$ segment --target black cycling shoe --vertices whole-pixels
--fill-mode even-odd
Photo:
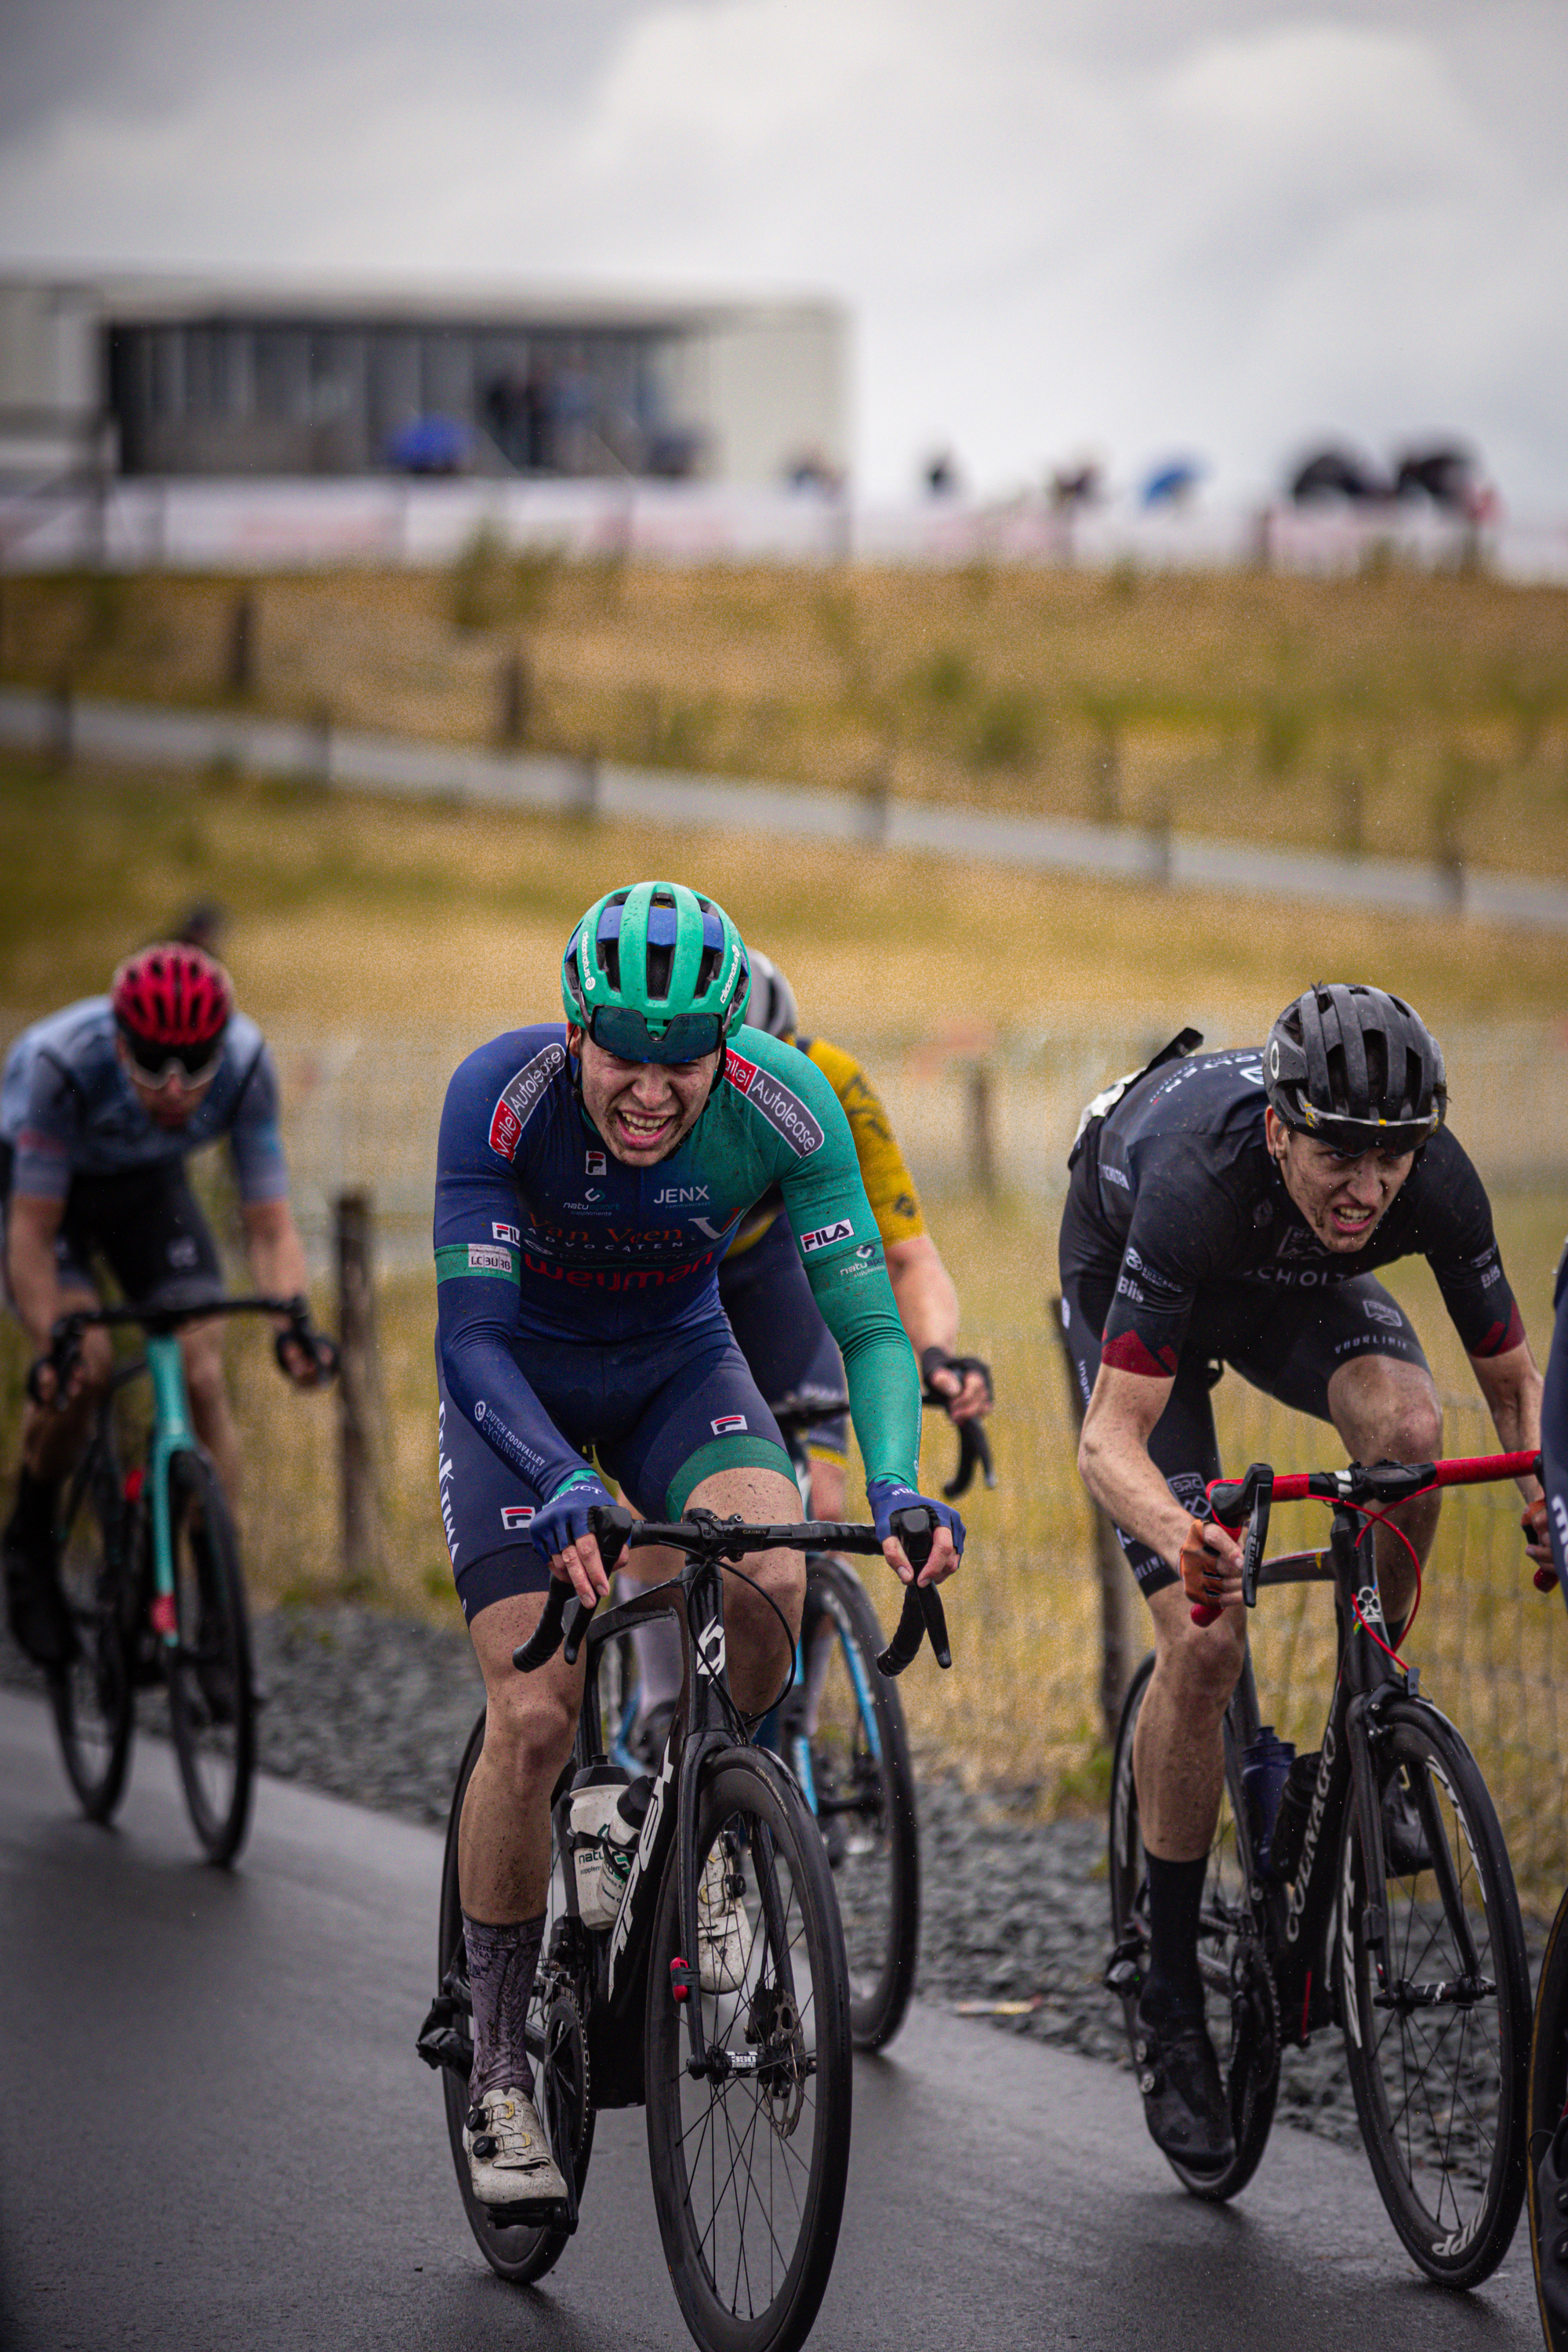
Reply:
[[[1135,2019],[1133,2047],[1149,2132],[1163,2154],[1195,2171],[1218,2172],[1234,2160],[1235,2149],[1227,2099],[1212,2042],[1202,2018],[1180,2013],[1159,2023],[1146,2018],[1141,2002]]]
[[[1386,1875],[1391,1878],[1412,1877],[1433,1867],[1430,1849],[1413,1794],[1405,1785],[1396,1768],[1382,1789],[1381,1808]]]
[[[74,1623],[61,1587],[53,1542],[23,1532],[15,1515],[0,1537],[3,1553],[6,1614],[10,1633],[18,1648],[35,1664],[49,1673],[60,1673],[80,1654]]]

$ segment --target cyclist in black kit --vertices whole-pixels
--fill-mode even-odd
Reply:
[[[1233,2155],[1226,2101],[1205,2021],[1196,1948],[1200,1902],[1223,1780],[1222,1717],[1241,1668],[1246,1640],[1237,1543],[1208,1517],[1204,1489],[1220,1470],[1209,1391],[1226,1364],[1286,1404],[1332,1423],[1353,1459],[1422,1461],[1441,1454],[1441,1407],[1415,1328],[1373,1270],[1407,1255],[1427,1257],[1506,1450],[1539,1443],[1541,1381],[1500,1262],[1486,1193],[1468,1156],[1446,1126],[1447,1087],[1441,1051],[1412,1008],[1374,987],[1316,984],[1282,1013],[1263,1048],[1199,1055],[1195,1032],[1089,1105],[1075,1144],[1059,1246],[1064,1325],[1086,1409],[1079,1463],[1089,1492],[1110,1513],[1154,1620],[1157,1664],[1136,1733],[1135,1767],[1149,1880],[1151,1957],[1138,2018],[1147,2121],[1158,2146],[1190,2166],[1222,2168]],[[1388,1529],[1377,1531],[1380,1601],[1395,1646],[1415,1595],[1408,1557]],[[1436,1496],[1401,1506],[1397,1522],[1423,1559],[1436,1529]],[[1390,1820],[1392,1853],[1419,1824]],[[1194,1622],[1193,1601],[1220,1609],[1214,1622]],[[1531,1556],[1546,1558],[1543,1532],[1530,1528]]]

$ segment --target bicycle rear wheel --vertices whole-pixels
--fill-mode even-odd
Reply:
[[[187,1450],[174,1456],[169,1468],[169,1507],[174,1583],[175,1645],[165,1653],[173,1735],[189,1814],[203,1849],[211,1861],[225,1865],[238,1853],[249,1826],[255,1749],[254,1687],[247,1610],[232,1521],[216,1473],[205,1455]]]
[[[559,2259],[571,2233],[559,2226],[499,2226],[473,2194],[469,2164],[463,2137],[468,2094],[466,2059],[462,2068],[441,2067],[444,2106],[455,2171],[466,2217],[479,2249],[496,2274],[510,2284],[527,2284],[543,2276]],[[486,1715],[481,1707],[460,1763],[450,1810],[444,1853],[438,1917],[437,1957],[438,1984],[451,2004],[450,2021],[464,2044],[470,2041],[471,2013],[458,1876],[459,1828],[468,1785],[484,1743]],[[579,2191],[587,2169],[594,2123],[584,2067],[575,2112],[574,2174]],[[542,2120],[554,2141],[567,2102],[541,2095]]]
[[[1208,2201],[1225,2201],[1244,2188],[1258,2168],[1271,2129],[1279,2087],[1279,2038],[1276,1997],[1267,1958],[1253,1928],[1247,1890],[1250,1876],[1239,1762],[1226,1719],[1225,1785],[1203,1898],[1198,1954],[1206,1994],[1207,2023],[1228,2093],[1235,2156],[1221,2172],[1197,2170],[1167,2155],[1172,2168],[1191,2194]],[[1135,1674],[1121,1712],[1112,1765],[1109,1853],[1114,1975],[1119,1975],[1130,2045],[1135,2041],[1135,2011],[1149,1952],[1148,1891],[1133,1765],[1134,1736],[1155,1663],[1150,1655]]]
[[[851,2033],[858,2047],[883,2047],[902,2022],[915,1982],[920,1934],[920,1866],[916,1799],[906,1725],[896,1684],[879,1674],[875,1661],[886,1643],[869,1599],[852,1569],[828,1555],[810,1559],[803,1643],[805,1679],[784,1704],[785,1753],[795,1761],[795,1738],[805,1742],[812,1800],[833,1872],[847,1959]],[[789,1736],[795,1709],[810,1709],[815,1725]]]
[[[132,1667],[132,1630],[125,1556],[129,1519],[110,1456],[95,1447],[74,1495],[75,1506],[60,1548],[61,1583],[76,1634],[78,1654],[70,1665],[49,1678],[49,1693],[67,1774],[88,1818],[101,1823],[110,1821],[123,1795],[133,1738],[135,1694]]]
[[[772,1759],[749,1748],[725,1750],[705,1768],[697,1822],[700,1868],[717,1849],[740,1916],[729,1965],[710,1969],[726,1990],[693,1988],[711,2065],[700,2079],[689,2074],[685,2007],[673,1997],[671,1969],[681,1958],[677,1846],[665,1871],[651,1953],[646,2043],[647,2131],[656,2209],[673,2284],[689,2328],[706,2352],[794,2352],[810,2330],[827,2283],[840,2224],[848,2163],[852,2063],[842,1940],[822,1838],[793,1785]]]
[[[1379,2189],[1398,2234],[1418,2266],[1437,2284],[1470,2287],[1490,2275],[1510,2243],[1523,2198],[1531,2002],[1529,1969],[1515,1888],[1500,1830],[1481,1775],[1457,1729],[1425,1702],[1397,1699],[1384,1706],[1376,1760],[1380,1775],[1394,1769],[1420,1821],[1431,1865],[1371,1891],[1352,1812],[1342,1845],[1338,1966],[1348,2067],[1363,2137]],[[1386,1915],[1386,1969],[1366,1941],[1368,1895]]]
[[[1552,1925],[1542,1962],[1531,2039],[1527,2126],[1530,2233],[1536,2294],[1548,2352],[1568,2352],[1568,2217],[1557,2203],[1568,2153],[1557,2138],[1568,2112],[1568,1896],[1566,1893]],[[1550,2190],[1542,2179],[1541,2166],[1550,2152],[1554,2179]]]

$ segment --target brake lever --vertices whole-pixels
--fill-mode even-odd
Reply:
[[[959,1442],[958,1460],[953,1476],[942,1484],[942,1492],[946,1500],[955,1500],[970,1489],[977,1467],[981,1471],[986,1488],[994,1488],[996,1483],[988,1440],[980,1423],[973,1420],[956,1424]]]
[[[952,1657],[943,1607],[936,1586],[911,1582],[905,1590],[899,1627],[877,1662],[879,1672],[890,1678],[901,1674],[918,1654],[922,1639],[929,1636],[939,1667],[951,1667]],[[929,1560],[937,1527],[936,1515],[924,1507],[909,1506],[892,1514],[891,1528],[917,1576]]]

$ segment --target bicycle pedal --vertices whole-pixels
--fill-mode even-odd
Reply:
[[[564,2199],[553,2198],[523,2200],[505,2205],[480,2205],[479,2210],[489,2225],[497,2229],[521,2227],[537,2228],[549,2227],[574,2231],[576,2223]]]

